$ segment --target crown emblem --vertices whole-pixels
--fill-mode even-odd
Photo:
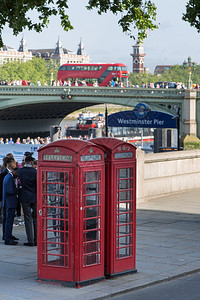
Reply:
[[[91,154],[93,153],[93,149],[91,147],[89,150],[90,155]]]

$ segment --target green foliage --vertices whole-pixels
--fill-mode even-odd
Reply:
[[[49,84],[50,84],[51,78],[51,73],[53,73],[53,78],[55,81],[57,74],[58,65],[55,64],[55,65],[50,62],[45,61],[45,60],[46,59],[33,57],[33,59],[28,61],[24,63],[19,62],[21,61],[13,62],[8,62],[4,64],[0,67],[0,81],[8,80],[9,83],[13,80],[30,80],[32,84],[36,85],[38,80],[40,80],[42,85],[43,85],[45,81]],[[52,70],[52,66],[54,67]]]
[[[135,86],[135,85],[139,85],[140,88],[142,84],[142,83],[146,83],[148,84],[149,82],[153,82],[153,83],[157,81],[158,81],[156,76],[155,76],[151,74],[142,74],[130,73],[129,76],[129,80],[131,84]]]
[[[0,2],[0,46],[4,45],[3,44],[2,37],[2,32],[3,28],[6,24],[13,29],[14,36],[23,31],[26,27],[30,30],[34,30],[37,32],[41,32],[44,27],[48,26],[50,16],[55,15],[59,15],[61,20],[61,24],[65,31],[69,30],[73,28],[65,11],[68,9],[68,0],[55,0],[57,1],[51,0],[4,0]],[[28,17],[28,13],[30,12],[34,10],[38,13],[38,19],[35,23],[30,17],[30,13]]]
[[[67,13],[68,7],[68,0],[4,0],[0,2],[0,48],[3,44],[2,37],[2,30],[6,24],[13,29],[14,36],[25,30],[23,29],[34,30],[39,33],[48,25],[50,16],[55,15],[60,16],[61,25],[65,31],[67,31],[73,28]],[[123,32],[128,33],[131,37],[135,37],[131,34],[132,28],[138,30],[138,38],[141,42],[147,35],[147,30],[153,30],[158,27],[155,23],[156,17],[156,8],[154,3],[149,0],[88,0],[88,5],[87,7],[89,10],[97,8],[99,14],[105,13],[109,11],[116,15],[120,14],[122,16],[118,23],[122,28]],[[37,11],[38,21],[33,21],[30,16],[30,11]]]
[[[155,24],[156,16],[156,8],[155,4],[151,1],[135,0],[89,0],[89,5],[86,7],[89,9],[97,8],[99,14],[105,13],[109,11],[116,15],[120,13],[122,16],[118,23],[122,28],[123,32],[127,33],[133,38],[135,38],[132,32],[132,28],[138,30],[138,39],[140,42],[147,37],[147,30],[153,30],[159,27]]]
[[[41,32],[44,28],[48,26],[49,21],[49,17],[58,15],[60,18],[61,25],[65,31],[73,29],[73,27],[70,21],[68,13],[69,6],[68,5],[68,0],[2,0],[0,3],[0,47],[3,47],[2,32],[5,25],[7,25],[13,29],[14,35],[17,35],[25,29],[34,30],[37,32]],[[88,0],[88,5],[86,6],[88,10],[96,9],[99,14],[110,12],[116,15],[120,15],[121,17],[117,23],[122,27],[123,32],[128,33],[133,39],[137,35],[140,42],[147,37],[147,31],[156,29],[158,27],[156,23],[156,7],[152,0]],[[189,22],[191,26],[193,26],[200,32],[200,0],[189,0],[186,6],[186,12],[183,16],[183,20]],[[37,19],[35,22],[30,16],[30,12],[33,11],[37,13]]]
[[[174,65],[171,69],[167,70],[163,73],[158,75],[146,74],[142,74],[130,73],[129,78],[129,80],[132,85],[138,84],[140,88],[142,84],[142,82],[146,83],[152,82],[154,83],[158,81],[181,82],[187,85],[187,84],[189,76],[188,75],[188,69],[178,65]],[[193,83],[196,84],[196,83],[200,83],[200,65],[197,65],[193,71],[192,69],[192,74],[191,78]]]
[[[183,14],[183,20],[189,22],[191,26],[196,28],[199,33],[200,31],[200,1],[198,0],[189,0],[186,6],[186,12],[187,13]]]

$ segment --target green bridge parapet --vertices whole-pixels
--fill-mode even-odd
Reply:
[[[155,89],[133,88],[122,88],[116,87],[112,88],[106,87],[69,87],[65,86],[59,87],[61,86],[52,87],[46,86],[48,87],[28,86],[0,86],[0,95],[13,95],[18,96],[16,95],[32,96],[37,95],[50,96],[54,96],[56,95],[61,96],[62,94],[76,96],[81,96],[106,97],[134,98],[143,97],[141,98],[172,99],[183,99],[185,91],[176,89]],[[199,92],[198,95],[200,96]]]

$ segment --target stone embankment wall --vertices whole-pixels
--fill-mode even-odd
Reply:
[[[191,189],[195,189],[200,187],[200,150],[181,151],[175,152],[170,152],[153,154],[144,154],[144,152],[137,148],[137,203],[147,201],[151,199],[170,194],[185,191]]]

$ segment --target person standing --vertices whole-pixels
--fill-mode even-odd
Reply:
[[[27,156],[25,159],[25,165],[22,169],[18,169],[18,176],[20,180],[21,184],[20,199],[21,201],[24,214],[25,228],[28,242],[24,243],[25,246],[32,246],[37,245],[37,206],[36,202],[37,196],[37,172],[33,165],[35,159],[31,156]]]
[[[19,243],[13,239],[12,231],[15,214],[15,211],[18,203],[17,190],[15,182],[15,180],[17,177],[17,170],[15,169],[11,171],[5,176],[5,177],[3,181],[3,206],[6,210],[5,232],[5,240],[4,244],[7,245],[16,245]]]
[[[3,164],[0,175],[0,217],[1,223],[3,223],[4,225],[3,226],[3,236],[4,236],[5,223],[4,223],[3,222],[4,218],[3,215],[4,215],[3,204],[3,181],[5,177],[8,173],[9,172],[7,168],[6,169],[7,163],[7,159],[9,158],[5,156],[3,159]],[[4,237],[2,238],[4,239]]]
[[[3,165],[5,169],[4,170],[0,175],[0,200],[2,199],[3,201],[3,181],[5,177],[7,174],[12,172],[16,167],[16,162],[13,156],[9,152],[3,159]],[[6,202],[3,206],[3,202],[2,205],[3,208],[2,210],[3,220],[3,235],[2,239],[5,240],[5,233],[6,215]],[[19,239],[13,236],[12,237],[13,240],[17,240]]]

